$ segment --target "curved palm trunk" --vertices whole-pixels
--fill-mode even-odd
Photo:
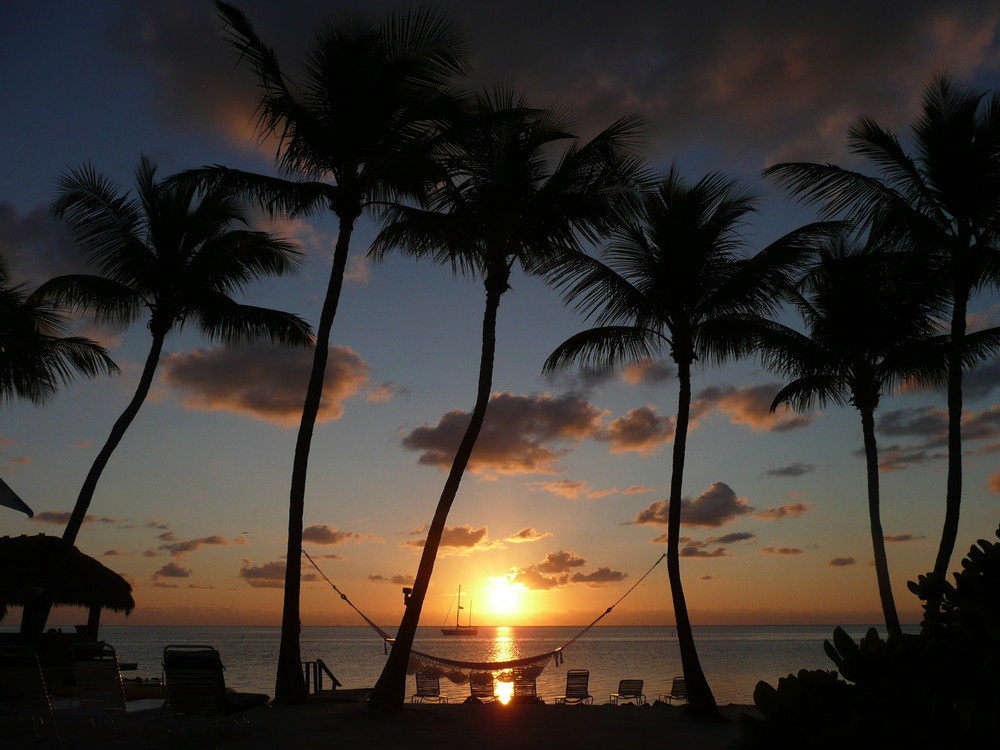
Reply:
[[[716,710],[716,701],[700,664],[684,595],[680,571],[679,546],[682,491],[687,432],[689,423],[691,394],[691,370],[689,361],[678,361],[679,393],[672,462],[667,535],[667,566],[673,607],[675,614],[676,631],[684,675],[688,691],[688,704],[692,712],[705,715],[714,714]]]
[[[166,334],[165,330],[161,333],[154,333],[152,346],[147,356],[137,389],[126,408],[114,424],[107,440],[95,459],[82,487],[62,538],[70,544],[74,544],[85,518],[95,492],[97,484],[112,454],[119,444],[139,411],[150,389],[158,364]]]
[[[166,332],[153,335],[153,341],[145,362],[138,386],[131,400],[114,424],[108,437],[87,474],[62,537],[68,545],[74,545],[89,508],[99,480],[112,455],[139,411],[150,389],[162,350]],[[25,606],[20,631],[23,635],[36,635],[43,631],[53,603],[46,598]]]
[[[309,456],[314,429],[321,401],[329,350],[329,338],[339,302],[355,218],[342,217],[327,289],[317,329],[314,356],[294,452],[289,501],[288,533],[281,631],[275,689],[275,701],[285,703],[299,703],[305,701],[307,694],[301,665],[300,632],[301,557],[305,491]]]
[[[877,445],[875,436],[873,411],[865,408],[861,412],[867,476],[868,508],[876,574],[882,610],[889,637],[895,638],[901,635],[901,628],[893,597],[883,530],[880,515],[880,492]]]
[[[947,400],[948,404],[948,468],[946,488],[946,510],[940,543],[933,570],[935,578],[940,581],[945,581],[958,534],[962,493],[962,447],[961,424],[963,404],[962,379],[962,357],[966,327],[966,317],[968,302],[968,293],[956,294],[951,323],[951,349],[948,365]],[[940,595],[927,601],[926,611],[936,611],[940,604]]]
[[[412,592],[406,602],[403,616],[388,659],[369,699],[369,707],[380,710],[399,709],[404,704],[406,673],[413,641],[448,515],[484,421],[491,394],[496,342],[496,327],[497,313],[501,296],[507,287],[507,274],[501,280],[486,278],[486,306],[482,328],[482,350],[476,402],[466,431],[457,451],[436,508],[422,553]]]

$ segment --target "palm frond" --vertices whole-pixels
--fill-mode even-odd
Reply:
[[[574,364],[593,371],[608,373],[626,363],[652,359],[671,343],[656,331],[628,326],[607,326],[590,329],[576,334],[560,344],[546,360],[543,366],[543,373],[551,373],[566,369]]]

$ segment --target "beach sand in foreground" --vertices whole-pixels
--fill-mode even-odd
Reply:
[[[369,750],[462,746],[478,750],[521,749],[558,750],[565,748],[669,747],[673,750],[725,750],[740,740],[739,714],[756,712],[752,706],[726,706],[719,709],[726,722],[708,723],[689,718],[681,706],[645,706],[485,705],[463,704],[454,705],[408,704],[400,712],[380,713],[356,703],[311,703],[299,706],[273,706],[255,711],[246,723],[207,721],[199,718],[161,719],[131,717],[118,728],[121,747],[206,749],[210,748],[257,749],[326,747],[331,746]],[[110,736],[105,732],[86,730],[65,732],[62,743],[51,742],[53,747],[70,748],[108,747]],[[50,745],[31,741],[33,747]]]

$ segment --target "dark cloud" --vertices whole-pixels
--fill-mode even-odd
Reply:
[[[286,563],[282,561],[271,561],[259,566],[253,565],[249,560],[243,559],[238,575],[252,587],[259,588],[283,588],[286,572]],[[307,582],[318,581],[319,577],[313,573],[304,573],[300,576],[302,581]]]
[[[158,555],[157,551],[151,548],[147,548],[141,555],[148,558],[157,557]]]
[[[115,549],[110,549],[103,552],[102,556],[108,557],[119,556],[127,556],[131,554],[131,553]]]
[[[171,562],[166,564],[153,573],[152,579],[165,578],[186,578],[190,576],[192,571],[181,566],[175,562]]]
[[[324,524],[315,524],[304,528],[302,534],[302,541],[323,545],[339,545],[351,540],[360,541],[362,537],[354,532],[348,531],[340,531]]]
[[[707,541],[710,543],[727,545],[743,541],[748,541],[756,538],[755,534],[751,532],[735,532],[716,537],[711,538]]]
[[[963,398],[969,400],[985,398],[1000,385],[1000,357],[989,362],[981,364],[971,371],[963,376]]]
[[[680,549],[679,553],[681,557],[690,558],[715,558],[728,557],[733,556],[723,547],[717,547],[713,550],[709,550],[700,545],[688,545]]]
[[[440,545],[442,549],[449,548],[467,551],[488,546],[487,540],[487,527],[485,526],[474,529],[469,525],[453,527],[445,527]],[[424,547],[426,543],[426,538],[403,541],[400,546],[420,548]]]
[[[208,411],[228,411],[288,427],[297,426],[301,415],[303,396],[313,358],[312,349],[259,345],[209,349],[199,348],[192,351],[167,356],[161,364],[162,381],[184,392],[183,403],[186,408]],[[343,415],[343,402],[356,394],[368,381],[370,368],[357,353],[345,346],[332,346],[327,367],[323,395],[317,420],[319,424],[338,419]]]
[[[835,557],[828,562],[828,566],[833,567],[844,567],[856,564],[855,558],[851,557]]]
[[[771,469],[765,472],[765,476],[776,477],[799,477],[812,472],[816,470],[816,464],[808,463],[795,462],[787,466]]]
[[[686,498],[682,500],[681,511],[681,523],[688,526],[705,527],[719,527],[739,516],[752,513],[755,509],[748,505],[745,499],[738,498],[729,486],[721,482],[716,482],[698,497],[693,500]],[[666,499],[652,502],[646,509],[639,512],[631,523],[667,526],[668,504]]]
[[[37,523],[45,523],[57,525],[66,525],[72,514],[70,511],[42,511],[35,513],[30,520]],[[100,517],[90,514],[85,514],[83,524],[96,522],[108,524],[116,524],[121,523],[122,519],[107,517]]]
[[[887,534],[883,536],[886,542],[906,542],[926,539],[926,537],[922,535],[915,535],[911,533],[902,533],[904,534],[891,535]]]
[[[586,560],[571,551],[564,550],[553,553],[547,553],[543,561],[532,566],[537,571],[548,574],[566,572],[586,564]]]
[[[560,456],[581,440],[595,435],[600,427],[601,412],[578,395],[568,394],[558,397],[548,395],[522,396],[509,393],[498,393],[492,397],[485,421],[469,464],[469,471],[485,475],[500,474],[552,473]],[[457,409],[446,413],[435,426],[424,425],[403,436],[402,444],[406,449],[420,453],[419,463],[449,469],[455,452],[468,424],[470,415]]]
[[[776,383],[746,387],[738,389],[732,386],[713,386],[702,390],[696,397],[696,405],[699,412],[714,409],[729,415],[729,421],[734,424],[744,424],[754,431],[783,432],[807,426],[815,419],[816,414],[808,415],[799,415],[782,405],[772,413],[769,406],[782,385]]]
[[[936,0],[910,0],[903,9],[898,3],[866,4],[863,12],[845,12],[842,3],[825,0],[804,4],[787,1],[756,5],[735,0],[683,5],[635,0],[587,5],[586,12],[571,12],[564,2],[532,5],[530,23],[524,23],[524,4],[501,1],[486,4],[439,0],[434,5],[450,13],[468,37],[476,62],[471,87],[512,80],[532,94],[532,99],[553,106],[571,106],[580,113],[581,127],[592,132],[619,116],[637,112],[649,119],[651,146],[674,153],[696,146],[720,152],[716,159],[764,153],[767,161],[795,159],[834,161],[842,154],[845,129],[862,111],[880,120],[899,121],[908,117],[929,71],[945,68],[962,77],[982,65],[996,34],[999,13],[991,0],[974,0],[944,5]],[[236,67],[234,53],[221,40],[221,25],[211,5],[197,0],[176,0],[167,4],[124,4],[117,30],[116,48],[127,58],[123,64],[149,66],[158,76],[153,98],[160,115],[187,131],[201,121],[251,151],[255,146],[250,119],[258,99],[252,75]],[[294,14],[265,0],[247,0],[240,4],[290,72],[295,70],[320,25],[331,17],[333,8],[321,0],[296,3]],[[335,6],[381,13],[391,0],[357,0]],[[737,164],[740,169],[760,169],[761,156]]]
[[[645,406],[628,411],[626,415],[612,421],[597,439],[610,443],[609,452],[613,454],[629,452],[635,452],[641,455],[652,455],[660,446],[672,440],[674,429],[674,420],[671,416],[657,414],[654,406]]]
[[[547,576],[530,566],[529,568],[519,571],[513,576],[512,581],[514,583],[520,584],[529,590],[546,591],[564,585],[569,581],[570,575],[565,573],[554,576]]]
[[[793,556],[803,554],[803,550],[798,548],[788,547],[766,547],[761,550],[764,554],[787,556]]]
[[[513,543],[534,542],[546,537],[552,537],[551,532],[540,532],[531,527],[526,527],[507,538],[505,541]]]
[[[14,283],[27,283],[31,288],[54,276],[75,273],[94,273],[80,249],[75,244],[64,222],[54,219],[47,205],[37,205],[21,215],[12,204],[0,203],[0,255],[6,259]]]
[[[161,545],[160,549],[166,551],[172,556],[177,556],[197,550],[202,546],[229,546],[230,544],[239,543],[228,539],[219,535],[214,535],[195,539],[180,541],[173,541],[173,535],[169,534],[168,543]],[[161,535],[162,539],[168,535]]]
[[[607,567],[601,567],[589,573],[574,573],[570,578],[570,582],[575,583],[582,583],[592,588],[598,588],[606,586],[609,583],[619,582],[627,578],[627,574],[619,571],[614,571]]]
[[[908,435],[922,437],[947,435],[947,410],[935,407],[912,407],[888,411],[879,416],[877,428],[879,433],[891,436],[903,436]]]

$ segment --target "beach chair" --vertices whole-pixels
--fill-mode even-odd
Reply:
[[[581,669],[567,671],[565,695],[555,698],[555,703],[572,704],[577,704],[581,703],[592,704],[593,698],[589,693],[589,670]]]
[[[536,677],[532,675],[531,676],[515,669],[513,677],[513,691],[511,699],[512,703],[543,703],[537,694]]]
[[[163,654],[163,666],[167,699],[163,708],[175,715],[196,715],[212,717],[228,717],[237,716],[269,704],[269,696],[263,694],[234,692],[226,689],[221,659],[217,650],[211,646],[195,645],[172,645],[165,648]]]
[[[687,693],[685,679],[684,677],[674,677],[671,688],[668,693],[659,693],[658,700],[665,701],[669,704],[674,700],[687,700]]]
[[[51,734],[59,738],[58,728],[54,720],[51,701],[36,653],[32,648],[18,645],[5,645],[0,647],[0,726],[15,725],[20,732],[29,727],[36,740],[44,734]],[[15,732],[2,731],[8,737]]]
[[[116,650],[106,642],[77,644],[73,650],[73,661],[79,695],[80,706],[84,709],[100,714],[124,713],[126,709],[125,695]]]
[[[492,673],[473,672],[470,677],[470,698],[473,702],[477,701],[482,702],[491,702],[495,701],[497,697],[495,693],[495,682]]]
[[[425,701],[446,703],[450,702],[448,698],[440,694],[440,681],[439,676],[420,673],[415,674],[416,684],[416,692],[411,698],[411,703],[423,702]]]
[[[635,705],[644,705],[646,702],[646,696],[642,693],[643,687],[643,680],[639,679],[624,679],[619,681],[618,691],[610,695],[610,702],[615,705],[619,705],[623,702],[635,701]]]

